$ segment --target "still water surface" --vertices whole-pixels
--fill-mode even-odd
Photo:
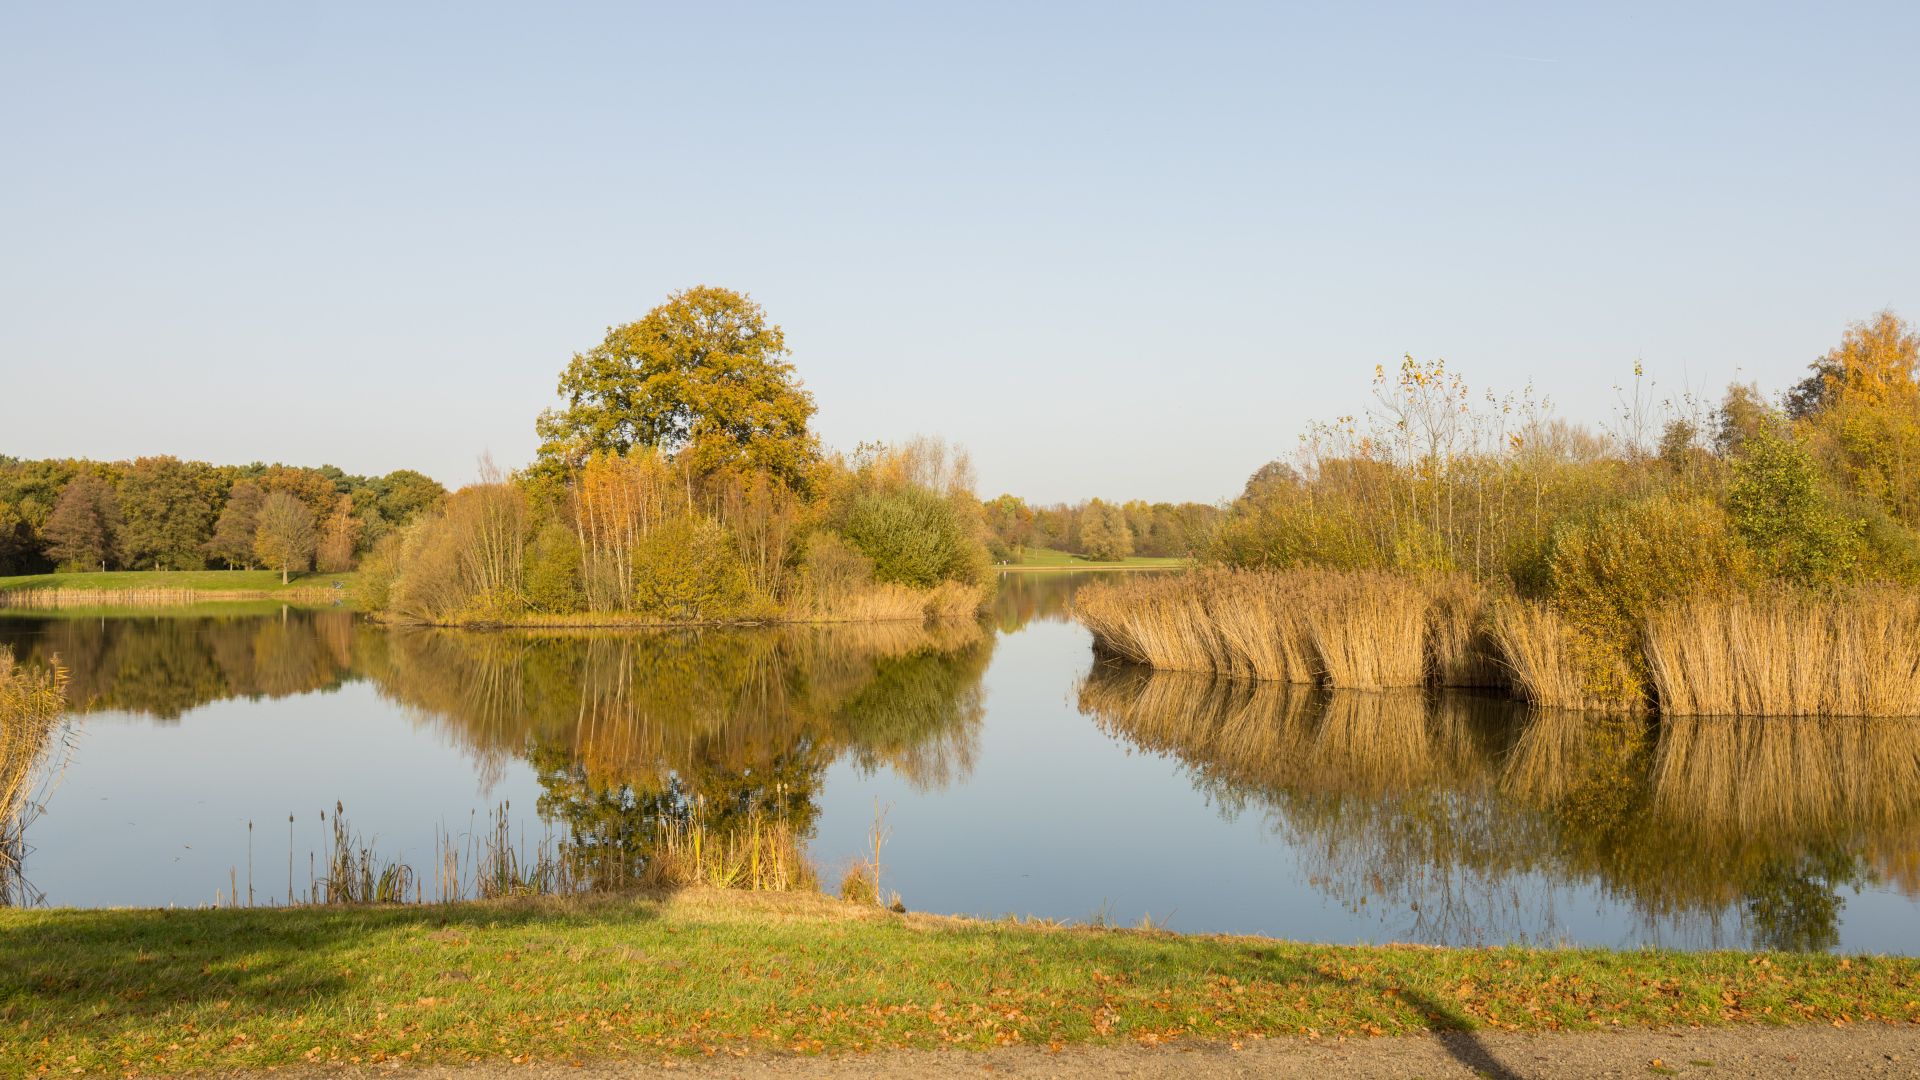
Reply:
[[[885,811],[884,886],[919,911],[1164,923],[1177,930],[1257,933],[1317,941],[1789,947],[1920,954],[1920,724],[1886,721],[1625,721],[1532,712],[1501,699],[1465,694],[1330,694],[1101,665],[1066,610],[1085,575],[1007,575],[987,624],[939,628],[892,626],[655,633],[384,630],[341,611],[0,619],[0,642],[27,656],[57,655],[72,670],[79,717],[65,773],[30,832],[29,881],[55,906],[206,904],[234,878],[262,902],[306,894],[334,805],[382,852],[430,875],[437,836],[468,833],[504,804],[517,834],[534,840],[582,826],[644,834],[653,820],[693,803],[776,812],[811,834],[810,855],[830,881],[864,850],[877,807]]]

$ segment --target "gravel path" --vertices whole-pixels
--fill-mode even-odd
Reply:
[[[1920,1077],[1920,1026],[1852,1026],[1842,1029],[1802,1027],[1528,1034],[1482,1033],[1334,1041],[1260,1040],[1235,1048],[1216,1044],[1076,1048],[1057,1052],[1028,1048],[975,1052],[888,1052],[841,1058],[767,1056],[671,1064],[605,1063],[576,1067],[477,1066],[404,1070],[405,1080],[619,1080],[660,1077],[764,1080],[887,1077],[1017,1078],[1174,1077],[1189,1080],[1248,1077],[1329,1080],[1348,1077],[1440,1080],[1448,1077],[1537,1078],[1642,1077],[1672,1075],[1703,1077]]]

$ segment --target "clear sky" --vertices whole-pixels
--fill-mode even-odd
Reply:
[[[568,357],[684,285],[709,282],[750,292],[784,328],[830,446],[934,433],[973,450],[984,494],[1210,500],[1231,494],[1261,461],[1290,452],[1303,423],[1362,408],[1375,363],[1442,356],[1480,386],[1538,385],[1571,417],[1599,421],[1637,356],[1664,386],[1716,390],[1737,375],[1780,389],[1855,320],[1887,306],[1920,319],[1920,4],[1604,4],[1080,4],[668,5],[0,4],[0,452],[26,456],[174,454],[223,462],[333,463],[356,473],[415,466],[451,484],[470,479],[482,451],[511,466],[532,456],[532,423]]]

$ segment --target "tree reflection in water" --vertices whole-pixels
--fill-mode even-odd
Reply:
[[[530,762],[543,790],[538,812],[558,828],[589,886],[631,883],[667,834],[694,826],[723,841],[756,823],[778,825],[782,835],[804,838],[813,831],[819,786],[829,764],[844,757],[865,771],[887,768],[924,789],[964,780],[975,762],[984,707],[982,678],[993,649],[992,632],[975,622],[681,631],[484,631],[381,628],[342,611],[283,608],[270,613],[190,614],[103,618],[42,616],[0,619],[0,638],[30,662],[58,656],[73,671],[67,699],[78,713],[125,712],[171,723],[193,708],[234,697],[276,697],[332,689],[361,678],[476,759],[485,788],[515,759]]]
[[[279,697],[336,688],[351,677],[356,637],[365,632],[348,610],[281,607],[269,615],[250,610],[222,613],[195,611],[150,615],[104,617],[37,614],[0,616],[0,644],[12,644],[19,658],[44,664],[56,656],[72,672],[66,695],[71,710],[81,714],[118,710],[169,722],[202,705],[231,698]]]
[[[975,755],[984,702],[981,685],[993,638],[975,623],[637,633],[405,630],[376,636],[362,661],[380,691],[494,767],[524,755],[539,774],[542,818],[562,826],[586,876],[606,885],[635,881],[668,832],[694,825],[724,838],[769,821],[803,838],[813,831],[818,790],[828,765],[844,756],[866,770],[885,766],[919,784],[936,786],[966,776]]]
[[[1630,905],[1653,941],[1682,935],[1719,943],[1731,934],[1756,947],[1823,950],[1837,943],[1843,889],[1890,881],[1913,895],[1920,820],[1920,723],[1881,720],[1646,720],[1527,709],[1502,699],[1450,692],[1383,694],[1325,691],[1099,663],[1080,685],[1079,706],[1109,732],[1180,761],[1225,814],[1258,811],[1307,856],[1315,884],[1354,911],[1381,904],[1404,920],[1394,932],[1422,941],[1552,940],[1564,891],[1586,886]]]

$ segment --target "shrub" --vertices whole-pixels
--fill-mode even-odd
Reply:
[[[1803,443],[1765,429],[1746,438],[1727,497],[1729,516],[1763,568],[1770,574],[1803,584],[1837,581],[1851,576],[1861,559],[1864,522],[1841,513],[1823,488],[1815,461]]]
[[[1920,537],[1893,517],[1884,507],[1874,503],[1862,503],[1857,500],[1850,509],[1856,512],[1861,528],[1859,577],[1867,580],[1897,583],[1909,586],[1920,586]]]
[[[680,517],[663,524],[634,547],[634,608],[643,615],[669,621],[730,621],[769,615],[771,603],[752,588],[748,572],[724,526],[705,517]]]
[[[1249,569],[1285,569],[1304,566],[1347,570],[1380,568],[1385,560],[1352,524],[1352,517],[1303,499],[1272,498],[1236,510],[1214,535],[1207,549],[1208,559],[1228,566]]]
[[[817,605],[829,605],[867,589],[874,583],[874,564],[870,559],[849,547],[838,534],[823,530],[808,537],[800,568],[802,588],[810,601]]]
[[[929,589],[943,580],[978,581],[987,569],[986,549],[965,518],[948,499],[914,486],[858,495],[852,503],[842,530],[847,541],[873,563],[875,580]]]
[[[541,528],[527,548],[524,584],[527,604],[535,610],[550,613],[566,613],[582,610],[585,606],[580,545],[577,536],[563,525],[553,522]]]
[[[391,605],[393,597],[393,587],[399,574],[405,535],[403,531],[389,533],[376,542],[362,559],[360,569],[354,580],[353,589],[354,600],[363,611],[376,612],[387,610]]]
[[[1751,556],[1717,504],[1703,498],[1657,494],[1585,515],[1554,530],[1549,562],[1552,606],[1568,621],[1573,652],[1584,675],[1585,693],[1610,700],[1645,692],[1647,670],[1641,647],[1645,620],[1663,605],[1685,598],[1733,591],[1750,585],[1754,578]]]
[[[405,619],[429,623],[443,623],[456,620],[475,592],[462,578],[457,539],[444,514],[436,513],[422,517],[400,533],[399,553],[396,562],[397,572],[391,582],[387,610]]]

